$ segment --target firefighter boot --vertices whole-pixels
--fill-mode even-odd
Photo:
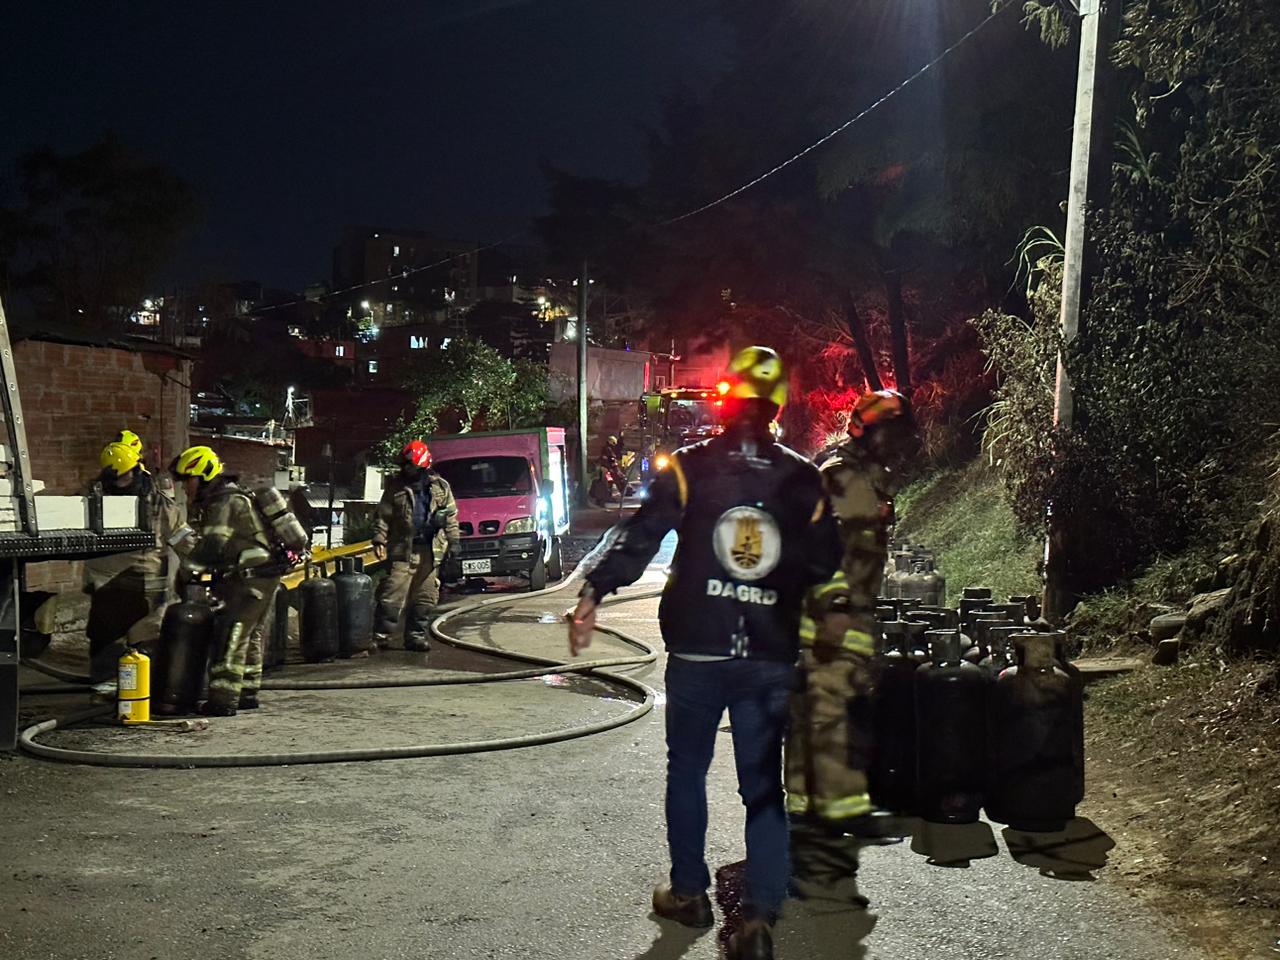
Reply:
[[[705,893],[694,895],[685,895],[675,892],[668,883],[655,887],[652,900],[653,912],[660,917],[694,928],[707,928],[713,926],[714,922],[710,900]]]
[[[773,960],[774,956],[771,925],[761,919],[752,919],[744,922],[743,926],[730,937],[726,950],[726,960]]]

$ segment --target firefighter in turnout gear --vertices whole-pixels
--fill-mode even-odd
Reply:
[[[169,594],[169,576],[171,572],[170,543],[184,523],[169,477],[152,478],[141,461],[143,445],[137,435],[124,430],[121,435],[132,439],[111,442],[101,451],[98,482],[104,496],[130,496],[140,498],[140,521],[151,528],[155,539],[151,546],[127,553],[95,558],[85,561],[85,590],[92,595],[86,633],[90,642],[91,676],[95,682],[112,676],[123,649],[122,641],[127,638],[131,644],[149,644],[159,637],[160,616]]]
[[[431,468],[432,458],[426,443],[414,439],[402,449],[399,474],[389,478],[376,512],[373,542],[376,557],[390,559],[388,572],[378,586],[374,636],[378,649],[388,649],[402,610],[406,613],[405,648],[412,651],[428,652],[428,622],[440,595],[440,567],[448,554],[460,551],[460,530],[457,504],[448,482]]]
[[[227,475],[218,454],[207,446],[192,446],[176,457],[170,469],[184,487],[195,521],[194,545],[183,563],[184,579],[212,576],[214,599],[221,604],[216,623],[214,659],[210,669],[209,698],[201,712],[213,716],[234,716],[238,709],[257,709],[262,675],[262,630],[281,578],[292,564],[283,554],[251,494],[240,486],[236,477]]]
[[[794,888],[799,895],[844,900],[866,906],[854,883],[860,840],[881,835],[866,781],[871,749],[872,659],[876,627],[874,609],[887,557],[889,531],[894,519],[891,464],[911,434],[911,420],[906,398],[890,389],[860,396],[850,416],[849,439],[820,463],[823,481],[841,530],[842,560],[836,576],[809,592],[801,625],[803,683],[793,699],[786,767],[788,810],[793,820]]]
[[[743,927],[730,938],[727,954],[731,960],[766,960],[772,956],[772,923],[785,896],[789,879],[787,822],[782,781],[782,745],[794,683],[802,603],[811,586],[828,580],[840,562],[839,538],[818,471],[809,461],[776,442],[770,427],[786,398],[786,383],[778,354],[768,348],[754,347],[737,354],[730,367],[731,386],[724,403],[725,433],[676,451],[667,468],[657,474],[642,508],[626,521],[606,555],[591,573],[570,619],[570,651],[575,656],[589,645],[598,601],[641,576],[669,531],[678,530],[679,542],[660,607],[660,625],[669,656],[666,670],[667,836],[671,862],[670,882],[655,889],[652,906],[657,915],[696,927],[711,926],[710,875],[705,859],[706,779],[723,713],[729,712],[741,796],[746,809],[746,866]]]

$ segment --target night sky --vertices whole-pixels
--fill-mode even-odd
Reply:
[[[0,177],[9,181],[16,155],[41,144],[67,151],[83,148],[109,129],[149,157],[169,165],[195,187],[206,211],[170,279],[254,279],[291,288],[328,278],[331,248],[346,223],[422,228],[465,239],[492,240],[523,229],[546,202],[539,158],[581,174],[635,180],[645,173],[644,126],[657,122],[661,97],[682,85],[697,89],[710,81],[724,64],[727,34],[700,0],[431,0],[356,3],[321,0],[54,2],[9,3],[0,21]]]

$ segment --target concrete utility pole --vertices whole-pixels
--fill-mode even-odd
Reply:
[[[590,479],[588,475],[588,351],[587,328],[588,288],[588,263],[584,259],[578,285],[577,353],[577,375],[578,427],[579,441],[578,462],[580,482],[577,497],[579,505],[585,507],[589,502]]]
[[[1110,136],[1109,125],[1101,114],[1104,99],[1099,90],[1099,75],[1106,65],[1108,42],[1105,0],[1073,0],[1081,17],[1081,38],[1064,252],[1064,272],[1061,299],[1060,325],[1065,353],[1078,334],[1086,265],[1085,241],[1088,202],[1091,195],[1091,173],[1099,178],[1109,178],[1109,167],[1096,162],[1099,143]],[[1043,607],[1046,617],[1052,620],[1069,612],[1070,603],[1063,546],[1067,533],[1055,517],[1050,503],[1049,531],[1045,554],[1046,583]],[[1056,430],[1070,430],[1074,422],[1074,397],[1064,355],[1060,352],[1057,363],[1054,408],[1054,426]]]

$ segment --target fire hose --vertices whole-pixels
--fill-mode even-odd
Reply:
[[[595,630],[640,650],[640,655],[575,662],[564,662],[461,640],[443,629],[449,621],[488,608],[561,592],[580,580],[590,563],[611,541],[611,531],[593,548],[573,572],[558,585],[543,590],[476,601],[440,615],[431,624],[431,633],[441,642],[460,649],[537,665],[526,669],[487,674],[451,674],[422,678],[405,677],[357,680],[268,680],[262,688],[273,690],[341,690],[440,686],[517,681],[571,673],[588,674],[641,695],[641,700],[624,714],[587,724],[538,733],[495,739],[376,748],[276,753],[192,755],[111,753],[56,747],[38,742],[40,736],[114,712],[114,705],[97,706],[62,719],[47,720],[23,729],[19,742],[24,751],[46,759],[99,766],[183,768],[270,766],[403,759],[487,752],[551,744],[605,732],[636,721],[653,710],[655,691],[639,680],[610,671],[620,668],[642,666],[656,662],[657,652],[646,643],[615,628],[597,625]],[[656,597],[660,590],[648,590],[605,600],[606,605]]]

